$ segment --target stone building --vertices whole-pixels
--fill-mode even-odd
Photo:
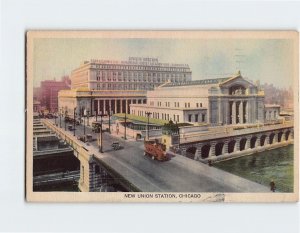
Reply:
[[[131,57],[126,61],[98,60],[85,61],[79,68],[72,71],[71,78],[71,90],[64,90],[60,91],[58,96],[59,100],[59,111],[67,112],[71,114],[76,106],[78,115],[83,113],[79,111],[84,111],[94,115],[96,111],[104,113],[108,111],[115,113],[130,113],[129,105],[134,104],[146,104],[146,96],[147,90],[152,90],[156,87],[168,81],[172,83],[181,83],[191,80],[191,72],[189,66],[185,64],[179,64],[159,63],[158,59],[154,58],[149,58]]]
[[[142,116],[146,116],[145,112],[150,112],[152,118],[167,120],[171,120],[175,122],[207,123],[211,125],[218,125],[263,123],[265,114],[264,108],[264,92],[258,89],[256,85],[250,81],[242,77],[240,72],[232,77],[224,78],[190,81],[183,83],[169,83],[162,85],[154,90],[147,92],[147,104],[139,105],[135,104],[131,104],[130,109],[131,114]]]

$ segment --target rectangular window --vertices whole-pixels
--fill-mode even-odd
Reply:
[[[188,122],[191,122],[192,120],[192,114],[189,114],[188,117]]]
[[[202,114],[202,122],[205,122],[205,114]]]

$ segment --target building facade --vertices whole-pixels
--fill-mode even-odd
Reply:
[[[71,78],[71,90],[60,91],[58,96],[59,100],[59,111],[64,111],[73,112],[76,106],[76,114],[82,114],[82,111],[89,112],[90,115],[95,115],[95,113],[105,113],[109,111],[113,113],[130,113],[130,104],[146,104],[146,96],[147,90],[152,90],[156,87],[168,82],[175,83],[180,83],[190,81],[192,73],[188,65],[184,64],[179,64],[159,63],[158,59],[154,58],[149,58],[131,57],[126,61],[98,60],[85,61],[79,68],[72,71]]]
[[[187,64],[177,64],[161,63],[155,58],[129,57],[128,61],[96,60],[86,61],[78,68],[72,71],[71,76],[71,86],[73,90],[80,87],[85,87],[91,90],[152,90],[156,87],[168,81],[175,83],[190,81],[192,76],[192,72]]]
[[[46,80],[41,82],[39,99],[41,108],[50,112],[57,112],[58,110],[58,93],[61,89],[62,90],[70,89],[70,80],[67,76],[63,76],[65,77],[62,77],[61,81],[51,80]]]
[[[98,114],[105,114],[109,113],[109,112],[113,114],[118,113],[131,113],[129,108],[130,104],[146,104],[146,92],[137,90],[126,91],[116,90],[105,90],[101,91],[95,90],[91,90],[84,88],[80,88],[69,90],[64,90],[60,91],[58,95],[59,101],[58,111],[64,114],[68,114],[72,117],[74,114],[74,109],[77,116],[85,114],[93,115]]]
[[[147,104],[140,105],[132,104],[130,109],[131,113],[135,115],[146,116],[145,112],[150,112],[152,118],[167,120],[171,120],[175,122],[207,123],[211,125],[248,124],[264,122],[265,111],[264,108],[264,92],[258,89],[256,85],[242,77],[240,73],[232,77],[225,78],[190,81],[183,83],[169,83],[162,85],[154,90],[147,93]]]

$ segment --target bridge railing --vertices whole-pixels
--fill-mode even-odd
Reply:
[[[77,140],[77,138],[72,135],[70,135],[62,129],[56,126],[51,122],[47,120],[42,120],[44,124],[56,133],[60,138],[65,140],[77,153],[81,155],[87,159],[89,159],[90,155],[90,154],[86,148],[85,149],[84,144]]]
[[[267,131],[276,130],[284,128],[288,128],[293,127],[293,123],[291,122],[285,122],[287,123],[272,125],[262,125],[264,126],[257,125],[257,127],[239,129],[235,130],[231,128],[226,128],[226,126],[218,131],[207,131],[196,134],[181,134],[180,137],[180,143],[186,143],[199,141],[210,140],[218,138],[224,138],[233,136],[237,136],[262,132]]]

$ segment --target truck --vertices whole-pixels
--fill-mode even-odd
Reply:
[[[166,146],[163,144],[158,142],[158,140],[148,140],[144,142],[144,154],[145,156],[149,156],[154,160],[163,161],[167,161],[171,159],[171,158],[175,156],[175,154],[169,151],[166,151]]]

